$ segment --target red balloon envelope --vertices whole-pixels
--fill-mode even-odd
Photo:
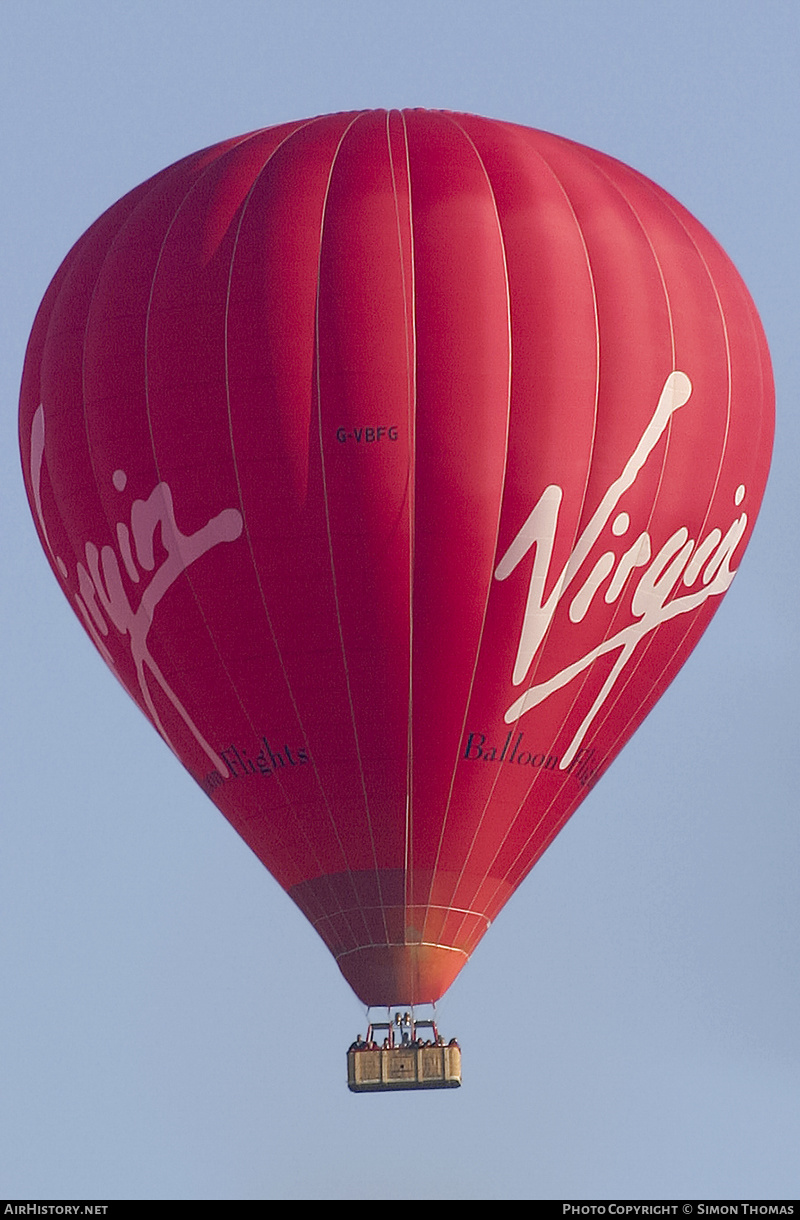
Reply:
[[[313,923],[366,1004],[430,1002],[445,992],[498,912],[670,682],[710,621],[740,562],[766,482],[774,421],[769,357],[757,313],[739,276],[714,239],[661,188],[608,156],[543,132],[462,114],[369,111],[299,121],[227,141],[182,160],[126,195],[77,242],[48,289],[31,336],[22,385],[21,436],[25,481],[40,537],[57,578],[102,656],[197,782]]]

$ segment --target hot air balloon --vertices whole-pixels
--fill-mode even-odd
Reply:
[[[72,248],[43,299],[29,343],[21,390],[21,457],[32,514],[54,574],[103,658],[180,761],[317,929],[355,992],[367,1006],[434,1003],[454,980],[492,921],[643,719],[697,643],[737,570],[764,491],[774,425],[769,353],[755,308],[736,270],[711,235],[660,187],[611,157],[548,133],[468,115],[413,110],[340,113],[258,131],[202,150],[157,174],[111,207]]]

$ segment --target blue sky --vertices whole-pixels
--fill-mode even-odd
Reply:
[[[0,444],[2,857],[0,964],[5,996],[0,1012],[0,1196],[20,1198],[313,1198],[796,1197],[800,1191],[800,1055],[797,1042],[800,842],[795,785],[798,733],[798,430],[800,9],[793,0],[534,1],[356,1],[4,0],[0,13],[0,105],[2,245]],[[336,109],[404,105],[466,110],[551,130],[607,151],[654,178],[696,214],[732,255],[760,310],[772,352],[779,399],[774,469],[753,541],[728,598],[686,669],[511,902],[439,1008],[440,1025],[464,1048],[464,1086],[459,1092],[353,1097],[345,1089],[344,1048],[364,1026],[363,1011],[312,929],[186,775],[106,671],[56,587],[36,540],[18,470],[15,410],[26,340],[41,296],[68,248],[104,208],[151,173],[192,150],[250,129]]]

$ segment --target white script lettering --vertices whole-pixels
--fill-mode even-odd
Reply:
[[[631,609],[635,621],[544,682],[532,686],[509,706],[503,719],[510,724],[578,676],[603,654],[620,651],[611,671],[560,762],[561,770],[569,767],[597,715],[642,639],[664,622],[698,608],[710,597],[725,593],[736,571],[729,564],[747,526],[747,514],[741,513],[724,535],[716,528],[697,546],[685,526],[671,534],[651,561],[652,541],[644,530],[620,558],[611,550],[599,557],[569,606],[570,621],[581,622],[604,581],[612,576],[604,597],[609,605],[617,599],[636,568],[644,569],[632,594]],[[653,416],[619,477],[611,484],[580,537],[546,600],[545,595],[563,491],[558,485],[548,486],[497,566],[495,579],[507,580],[531,548],[535,548],[527,601],[512,678],[515,687],[524,681],[548,631],[557,608],[581,571],[624,494],[633,484],[675,413],[688,402],[693,389],[686,373],[675,370],[667,378]],[[625,534],[631,525],[628,513],[619,512],[610,527],[617,538]],[[672,596],[680,580],[690,589],[700,577],[702,588],[682,596]],[[740,484],[734,498],[737,506],[742,502],[746,489]]]
[[[177,526],[171,490],[167,483],[159,482],[146,500],[134,500],[130,513],[130,528],[123,522],[117,522],[116,531],[120,555],[129,579],[137,585],[143,573],[152,573],[134,610],[124,586],[117,552],[108,544],[99,549],[91,540],[85,543],[85,562],[76,564],[79,592],[73,595],[89,632],[107,663],[115,670],[113,658],[102,638],[109,636],[107,617],[122,636],[127,635],[142,697],[157,729],[169,746],[177,753],[159,717],[148,682],[148,672],[162,690],[220,774],[226,779],[230,771],[200,732],[150,652],[147,639],[156,608],[172,584],[190,565],[219,543],[235,541],[243,531],[243,518],[236,508],[225,509],[192,535],[184,535]],[[31,479],[35,507],[44,538],[64,579],[69,575],[65,562],[53,551],[42,510],[41,485],[45,432],[44,408],[41,404],[34,415],[31,433]],[[155,537],[158,526],[166,558],[156,568]],[[128,482],[124,471],[116,470],[111,481],[120,494]]]

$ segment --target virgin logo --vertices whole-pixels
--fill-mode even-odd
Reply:
[[[147,641],[156,608],[177,578],[193,563],[216,545],[237,539],[243,530],[243,516],[234,508],[225,509],[192,535],[183,535],[176,522],[171,490],[167,483],[159,482],[146,500],[133,500],[130,511],[130,528],[123,521],[116,524],[118,551],[108,544],[99,549],[92,541],[85,542],[85,561],[76,564],[79,591],[73,595],[89,632],[108,665],[115,670],[114,660],[103,640],[109,633],[108,618],[119,633],[128,636],[140,691],[155,726],[172,750],[177,753],[160,719],[149,684],[155,681],[221,775],[226,778],[230,771],[200,732],[150,652]],[[36,512],[46,544],[64,580],[68,579],[68,567],[52,548],[42,510],[41,475],[44,456],[45,424],[44,409],[41,404],[33,416],[31,435],[31,481]],[[143,587],[135,609],[123,583],[120,557],[130,582]],[[115,471],[111,482],[121,494],[128,483],[125,471]],[[166,556],[156,568],[155,537],[158,526]]]
[[[615,663],[559,764],[561,769],[568,768],[595,719],[642,640],[664,622],[697,609],[711,596],[720,596],[728,589],[735,573],[729,563],[746,529],[747,515],[743,511],[724,534],[714,527],[701,542],[691,539],[686,526],[675,531],[654,555],[649,533],[645,530],[620,554],[608,549],[586,571],[592,550],[617,509],[621,497],[634,483],[676,411],[687,403],[693,390],[687,374],[674,370],[666,380],[654,414],[621,474],[609,487],[545,600],[562,491],[558,485],[548,486],[495,569],[495,579],[502,581],[510,577],[531,549],[535,549],[527,599],[512,680],[516,687],[524,682],[544,640],[559,604],[575,588],[568,614],[573,623],[581,622],[605,583],[604,599],[609,605],[616,601],[639,569],[630,601],[633,621],[544,682],[532,685],[507,708],[504,718],[510,725],[589,668],[596,659],[608,653],[618,653]],[[630,529],[630,516],[624,511],[615,515],[611,527],[614,537],[623,538]],[[743,502],[746,487],[739,485],[733,498],[737,506]],[[680,583],[691,592],[675,594]]]

